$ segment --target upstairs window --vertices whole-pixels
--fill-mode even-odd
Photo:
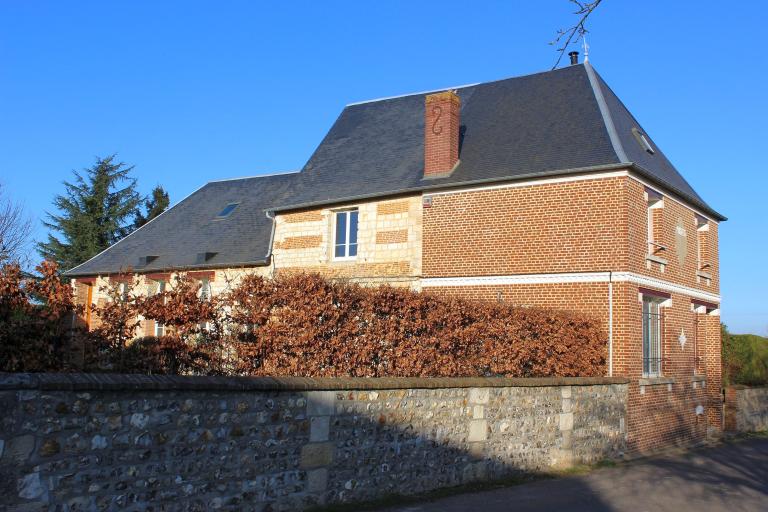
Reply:
[[[334,217],[335,222],[334,231],[334,260],[354,259],[357,255],[358,219],[359,214],[358,209],[349,209],[351,210],[336,211]]]
[[[154,330],[154,337],[161,337],[165,335],[165,329],[164,325],[157,321],[155,321]],[[165,292],[166,286],[166,282],[163,280],[157,280],[156,283],[156,294],[161,294]]]
[[[652,256],[658,256],[664,252],[667,248],[663,243],[663,216],[664,200],[663,195],[652,189],[646,189],[645,195],[647,203],[647,234],[648,254]]]
[[[710,257],[708,249],[709,224],[706,218],[696,215],[697,235],[697,270],[701,272],[708,272],[711,266]]]
[[[201,281],[200,296],[202,300],[209,300],[211,296],[211,292],[210,279],[206,278],[202,278]]]
[[[127,282],[122,281],[118,285],[118,291],[120,299],[123,302],[128,302],[129,298],[129,287]]]

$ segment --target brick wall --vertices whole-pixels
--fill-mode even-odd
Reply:
[[[697,258],[698,235],[696,212],[668,195],[664,197],[664,206],[653,212],[659,216],[656,237],[666,248],[654,254],[667,262],[663,265],[647,259],[647,204],[644,197],[645,185],[633,179],[626,179],[626,205],[628,226],[627,231],[629,246],[628,270],[716,294],[719,292],[718,224],[711,220],[707,222],[708,228],[703,239],[704,258],[712,264],[705,272],[711,276],[710,283],[697,276]],[[683,229],[685,241],[683,253],[685,257],[681,259],[676,236],[678,225]]]
[[[432,196],[432,206],[423,211],[424,238],[423,273],[425,277],[505,275],[552,272],[601,271],[626,267],[628,252],[625,210],[626,178],[612,178],[494,189]]]
[[[654,211],[654,238],[666,246],[649,262],[646,185],[627,175],[577,181],[548,182],[529,186],[500,187],[432,195],[431,207],[424,210],[424,278],[424,290],[432,293],[578,311],[599,318],[608,329],[609,305],[608,282],[568,282],[560,273],[631,272],[634,279],[651,278],[713,294],[718,294],[717,223],[708,221],[703,250],[713,264],[707,269],[708,281],[696,275],[699,269],[697,213],[673,198],[664,196],[663,207]],[[690,294],[674,292],[663,311],[662,354],[664,358],[661,379],[643,379],[642,338],[642,305],[639,294],[644,285],[626,280],[613,283],[613,375],[629,376],[628,445],[632,451],[646,452],[672,444],[689,444],[702,441],[709,430],[718,431],[722,423],[719,317],[716,310],[707,314],[694,311]],[[523,276],[532,274],[547,275],[547,283],[497,285],[492,276]],[[440,278],[466,278],[462,285],[440,284]],[[663,273],[657,261],[665,261]],[[492,277],[481,284],[478,278]]]

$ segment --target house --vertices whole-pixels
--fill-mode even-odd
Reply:
[[[446,295],[582,311],[596,316],[606,325],[609,374],[631,378],[627,431],[630,448],[641,452],[673,443],[693,443],[722,428],[720,356],[718,226],[726,218],[709,206],[693,189],[588,62],[556,70],[436,92],[413,94],[347,105],[301,172],[210,182],[159,217],[90,260],[69,271],[81,303],[100,301],[98,287],[127,269],[140,276],[149,294],[163,287],[174,271],[188,271],[216,294],[247,271],[264,275],[303,270],[370,284],[384,283]],[[163,328],[144,321],[145,334],[160,334]]]

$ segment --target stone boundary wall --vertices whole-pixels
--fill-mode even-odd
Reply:
[[[745,433],[768,431],[768,387],[758,387],[752,388],[744,386],[729,386],[725,392],[725,430]]]
[[[621,456],[626,449],[626,378],[571,378],[517,379],[493,378],[407,378],[337,379],[189,377],[129,375],[37,374],[0,374],[0,509],[13,511],[114,509],[135,510],[298,510],[324,504],[370,500],[390,494],[412,494],[520,472],[539,472]]]

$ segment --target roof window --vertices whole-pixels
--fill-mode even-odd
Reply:
[[[217,216],[217,218],[221,219],[226,218],[231,215],[231,214],[236,208],[239,204],[240,203],[230,203],[226,205],[226,206]]]
[[[646,135],[641,131],[637,128],[632,128],[632,132],[639,145],[649,154],[655,154],[655,151],[651,145]]]

